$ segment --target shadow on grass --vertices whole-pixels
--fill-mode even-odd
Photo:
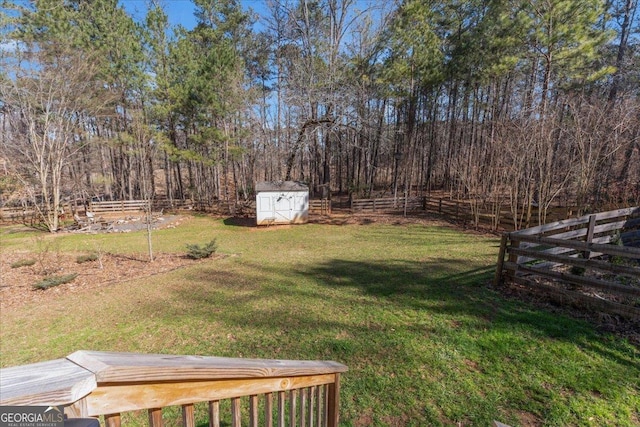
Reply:
[[[247,227],[250,228],[257,227],[256,222],[256,218],[233,217],[230,217],[223,220],[223,223],[227,226]]]
[[[328,306],[329,313],[333,310],[366,309],[367,305],[376,304],[382,306],[380,310],[394,311],[411,310],[423,312],[425,316],[442,315],[454,326],[461,319],[477,323],[478,327],[506,331],[526,330],[524,335],[565,341],[595,352],[611,360],[636,369],[640,368],[637,351],[611,348],[593,326],[585,322],[532,307],[524,303],[507,300],[487,287],[494,274],[494,266],[478,266],[464,260],[439,258],[421,262],[398,260],[372,261],[355,261],[336,259],[294,270],[283,267],[245,263],[241,274],[209,268],[192,273],[189,278],[190,285],[179,288],[177,299],[196,299],[198,304],[190,306],[190,316],[212,317],[235,327],[251,326],[268,334],[286,333],[301,336],[317,334],[322,331],[345,331],[354,336],[369,333],[372,326],[349,318],[314,312],[311,307]],[[332,347],[341,352],[343,343],[339,342]],[[317,344],[328,344],[321,339]],[[312,286],[300,285],[311,282]]]
[[[524,325],[533,335],[562,340],[580,345],[627,366],[640,369],[640,360],[637,356],[637,351],[623,358],[603,342],[603,336],[589,323],[521,303],[509,301],[489,290],[487,285],[493,280],[494,266],[478,267],[467,269],[465,260],[441,258],[420,263],[403,261],[363,262],[332,260],[298,273],[305,275],[315,275],[326,287],[351,287],[374,297],[387,299],[402,307],[425,310],[425,313],[437,313],[452,316],[473,316],[491,323],[492,328],[513,329]]]
[[[359,261],[336,259],[293,267],[289,263],[264,265],[246,259],[239,265],[208,265],[188,272],[169,300],[147,301],[156,316],[165,316],[168,325],[180,325],[176,333],[189,342],[189,353],[235,357],[336,360],[350,367],[344,383],[345,417],[355,422],[362,411],[373,408],[378,419],[399,410],[423,425],[437,424],[445,418],[450,425],[467,416],[476,425],[487,425],[501,413],[521,413],[523,406],[542,424],[546,416],[545,407],[557,403],[564,389],[581,397],[604,393],[622,395],[635,385],[634,375],[640,368],[637,351],[619,341],[608,341],[587,323],[536,309],[524,303],[507,300],[486,286],[493,275],[493,268],[462,260],[438,258],[422,262],[401,260]],[[419,402],[407,403],[408,392],[422,397]],[[442,406],[449,407],[447,415],[438,414]],[[425,415],[428,406],[436,415]],[[491,388],[489,400],[484,389]]]

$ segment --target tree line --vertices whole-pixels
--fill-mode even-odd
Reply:
[[[132,17],[117,0],[40,0],[13,3],[5,0],[1,14],[0,77],[0,204],[35,203],[50,230],[58,229],[60,203],[66,200],[165,198],[172,200],[190,199],[207,205],[220,200],[230,207],[252,197],[256,181],[300,180],[308,183],[313,196],[328,197],[336,193],[353,197],[421,195],[442,189],[469,201],[471,207],[507,208],[518,227],[545,221],[546,211],[556,203],[565,203],[586,211],[613,205],[637,204],[640,199],[640,28],[636,0],[407,0],[398,2],[343,0],[266,0],[260,17],[236,0],[194,0],[194,27],[171,26],[162,1],[148,1],[143,17]]]

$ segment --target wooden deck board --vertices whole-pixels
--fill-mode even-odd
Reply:
[[[82,398],[96,388],[95,377],[92,372],[66,359],[58,359],[34,364],[0,369],[0,405],[34,405],[53,406],[70,404]]]
[[[79,351],[69,355],[68,359],[94,372],[98,383],[122,383],[172,381],[210,380],[214,379],[284,377],[303,375],[319,375],[346,371],[347,367],[339,363],[330,361],[315,361],[248,359],[201,356],[192,356],[153,354],[143,354]]]

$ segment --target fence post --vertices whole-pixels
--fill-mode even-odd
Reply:
[[[592,243],[594,232],[596,220],[596,215],[589,215],[589,220],[586,238],[586,243],[588,244]],[[583,258],[588,260],[589,259],[590,259],[591,252],[588,250],[582,253]]]
[[[509,253],[508,261],[516,265],[514,271],[509,273],[509,275],[512,279],[516,276],[518,269],[518,261],[519,257],[518,255],[513,253]],[[508,233],[508,237],[510,242],[509,247],[509,248],[513,248],[516,249],[520,247],[520,240],[513,239],[512,237],[512,233]]]
[[[505,256],[509,233],[503,233],[501,240],[496,270],[494,282],[495,286],[500,286],[502,279],[502,273],[504,261],[504,256]]]

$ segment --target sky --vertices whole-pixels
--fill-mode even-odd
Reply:
[[[196,22],[194,15],[195,6],[191,0],[159,0],[160,4],[164,7],[169,19],[169,23],[173,27],[181,25],[187,29],[191,29],[195,26]],[[143,20],[146,14],[147,6],[150,0],[119,0],[119,2],[124,8],[134,19],[139,21]],[[270,14],[267,2],[267,0],[239,0],[245,10],[253,10],[258,16],[258,21],[255,29],[260,30],[262,20]],[[356,9],[365,10],[378,0],[356,0],[354,2]],[[27,3],[30,0],[12,0],[16,4]]]
[[[195,6],[191,0],[159,0],[164,7],[169,19],[170,24],[174,26],[179,24],[191,30],[195,25],[195,19],[194,14]],[[149,0],[119,0],[119,2],[134,19],[140,20],[144,18]],[[267,13],[267,0],[240,0],[246,11],[250,8],[261,16]],[[13,2],[19,4],[28,3],[28,0],[13,0]]]
[[[193,14],[195,7],[191,0],[159,0],[168,16],[171,26],[181,25],[188,29],[192,29],[196,22]],[[260,30],[260,20],[270,15],[267,0],[239,0],[245,10],[252,9],[258,16],[257,29]],[[126,10],[134,19],[139,20],[144,18],[149,0],[119,0]],[[378,2],[375,0],[354,0],[355,9],[365,10],[373,4]],[[390,4],[394,0],[389,0]]]
[[[195,18],[193,14],[195,9],[193,2],[190,0],[161,0],[161,3],[164,7],[169,19],[169,22],[172,26],[181,25],[188,29],[192,29],[195,25]],[[147,0],[120,0],[120,2],[131,16],[137,19],[142,19],[145,15],[147,7]],[[251,9],[260,15],[267,14],[267,7],[266,0],[240,0],[245,10]]]
[[[195,7],[192,0],[158,0],[165,9],[169,19],[169,23],[172,28],[181,25],[188,30],[193,29],[196,23],[194,15]],[[239,0],[245,10],[253,10],[257,15],[258,19],[253,29],[259,31],[263,29],[270,14],[267,0]],[[151,0],[118,0],[119,2],[135,21],[143,21],[145,17],[148,5]],[[354,0],[354,10],[366,10],[374,4],[385,4],[376,0]],[[0,51],[10,51],[17,48],[17,44],[10,40],[0,40]],[[16,4],[27,3],[30,0],[13,0]],[[391,4],[393,0],[388,0]],[[375,14],[380,12],[373,12]]]

